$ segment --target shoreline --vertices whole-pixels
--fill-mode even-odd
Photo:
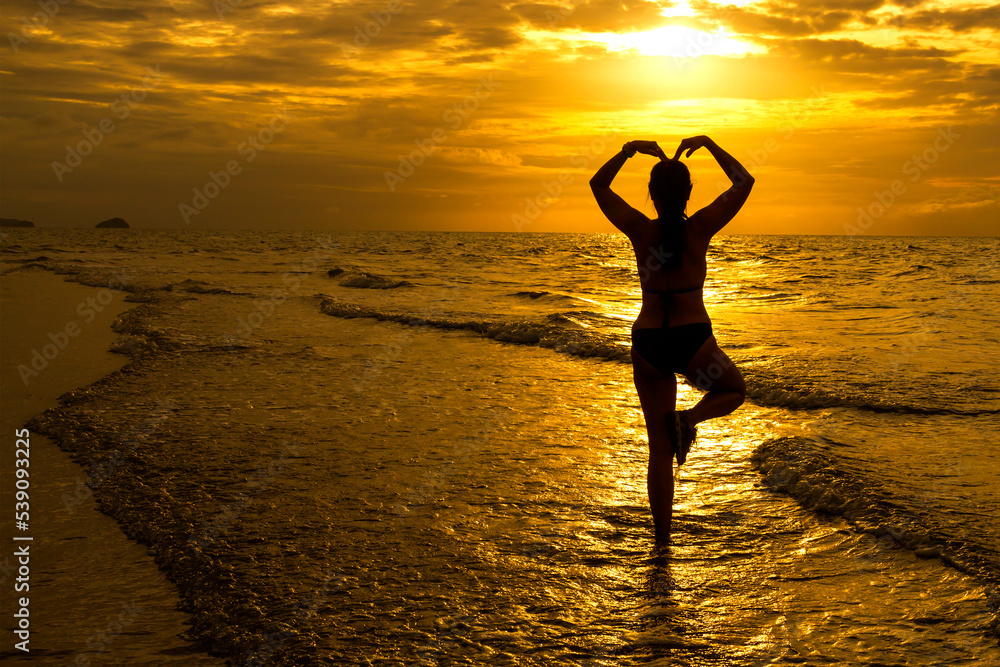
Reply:
[[[520,253],[469,243],[447,271],[437,264],[459,252],[444,243],[426,252],[387,244],[373,235],[327,264],[383,273],[385,256],[400,260],[390,278],[434,277],[401,290],[349,291],[322,270],[300,271],[281,308],[268,292],[315,240],[292,237],[273,247],[249,239],[228,243],[168,240],[135,247],[61,243],[67,256],[50,264],[78,272],[73,279],[101,290],[117,267],[135,266],[130,298],[138,305],[118,318],[115,350],[127,350],[133,363],[76,392],[32,422],[96,475],[101,508],[153,554],[196,622],[186,633],[237,663],[275,659],[304,665],[390,655],[404,661],[463,659],[493,651],[579,658],[545,623],[556,606],[572,621],[560,630],[601,633],[589,650],[595,658],[635,664],[680,649],[672,620],[684,622],[691,649],[738,662],[743,656],[763,660],[771,648],[794,640],[802,658],[844,658],[855,646],[862,658],[907,661],[906,649],[955,662],[988,652],[982,587],[959,571],[898,547],[891,536],[860,533],[845,521],[763,487],[809,465],[762,475],[751,466],[752,453],[784,434],[802,435],[825,470],[852,472],[862,493],[829,492],[861,504],[894,490],[899,512],[878,513],[907,530],[919,530],[926,513],[964,517],[960,503],[938,502],[966,482],[992,484],[977,471],[967,475],[955,460],[990,471],[989,458],[961,456],[968,447],[920,459],[922,436],[932,430],[961,445],[993,417],[913,415],[906,408],[914,395],[946,409],[955,403],[935,390],[883,391],[876,372],[870,384],[844,386],[833,407],[809,408],[785,387],[825,401],[829,387],[853,377],[808,325],[783,346],[759,342],[815,322],[813,314],[740,328],[740,313],[728,314],[734,346],[746,360],[766,356],[753,375],[771,378],[777,400],[769,408],[751,400],[730,420],[704,428],[697,457],[684,469],[673,552],[649,562],[650,527],[641,474],[646,462],[642,416],[625,367],[567,352],[445,328],[449,322],[541,321],[557,311],[568,316],[552,333],[572,341],[581,318],[564,297],[599,287],[589,282],[507,283],[482,270],[486,259],[500,269],[537,266],[548,250],[525,243]],[[606,340],[617,340],[623,289],[615,289],[594,315]],[[372,318],[332,317],[316,304],[327,291],[372,312]],[[785,250],[756,243],[733,251],[754,268]],[[495,316],[497,298],[438,288],[438,284],[483,285],[511,309]],[[745,288],[768,303],[775,290],[763,268]],[[862,326],[835,307],[819,311],[845,322],[840,337]],[[582,268],[614,250],[606,243],[581,254]],[[60,250],[25,246],[16,250],[19,261]],[[521,610],[511,631],[496,622],[509,609]],[[807,314],[830,289],[803,295]],[[671,607],[645,624],[647,592],[650,608]],[[806,269],[796,262],[783,276],[798,280]],[[892,329],[879,343],[912,340]],[[414,326],[431,315],[439,317],[443,327]],[[905,408],[887,415],[876,409],[889,401]],[[697,392],[679,388],[682,403],[697,399]],[[248,336],[237,328],[258,312]],[[557,298],[531,299],[540,286]],[[970,518],[960,526],[975,528],[989,521]],[[918,307],[902,321],[922,323]],[[381,316],[410,311],[406,322]],[[864,338],[844,349],[873,348]],[[994,488],[970,498],[996,499]],[[885,328],[875,316],[868,334]]]
[[[30,588],[26,593],[30,615],[29,654],[15,648],[16,638],[0,646],[0,657],[7,663],[43,659],[73,666],[99,660],[104,664],[130,664],[134,662],[221,665],[225,661],[207,655],[204,648],[179,636],[189,628],[191,615],[179,611],[180,597],[175,587],[157,567],[146,547],[127,538],[115,520],[101,512],[87,482],[88,471],[50,439],[30,433],[30,538]],[[33,417],[57,405],[58,396],[93,383],[126,366],[127,358],[106,351],[118,335],[110,329],[114,319],[136,305],[124,302],[128,292],[70,282],[48,270],[31,267],[4,274],[0,288],[3,326],[2,367],[3,404],[1,457],[5,474],[13,474],[14,432]],[[0,583],[5,589],[2,607],[5,636],[14,637],[16,559],[11,548],[0,556]],[[5,512],[0,524],[5,536],[14,532],[13,512]],[[13,483],[0,494],[5,507],[14,508]]]

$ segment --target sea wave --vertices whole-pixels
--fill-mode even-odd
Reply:
[[[899,277],[917,274],[923,271],[933,271],[934,268],[926,265],[918,264],[913,266],[891,274],[890,277]]]
[[[877,474],[849,464],[838,453],[848,449],[847,445],[826,439],[787,436],[763,442],[752,455],[752,462],[761,473],[767,486],[790,495],[806,508],[822,514],[842,516],[858,531],[880,536],[889,535],[898,543],[923,558],[938,558],[958,570],[972,575],[990,587],[1000,586],[1000,553],[987,545],[976,541],[974,535],[965,534],[935,508],[931,502],[921,503],[921,496],[907,497],[892,493]],[[992,595],[989,603],[995,615],[991,628],[1000,636],[1000,595]]]
[[[3,270],[0,275],[5,275],[32,268],[50,269],[51,267],[46,263],[31,261],[21,265],[8,268]]]
[[[599,313],[584,311],[554,312],[538,319],[465,319],[442,313],[420,313],[391,311],[345,302],[326,295],[319,294],[321,312],[331,316],[347,318],[365,318],[447,330],[466,330],[500,342],[546,347],[567,354],[584,358],[595,357],[631,364],[630,346],[620,338],[607,334],[607,326],[594,326],[596,319],[607,319]],[[758,405],[798,410],[841,408],[850,408],[867,412],[924,415],[957,415],[974,416],[1000,414],[999,409],[966,409],[925,404],[910,404],[872,394],[843,394],[804,384],[788,376],[775,376],[774,368],[758,370],[736,358],[735,362],[741,369],[747,382],[747,396]]]
[[[540,300],[552,301],[550,300],[571,300],[574,298],[568,295],[550,292],[542,290],[544,291],[520,291],[512,293],[508,296],[519,298],[528,299],[535,301]]]
[[[388,311],[344,302],[326,295],[317,295],[320,299],[320,311],[330,316],[348,318],[368,318],[384,321],[391,321],[414,326],[424,326],[447,330],[466,330],[497,341],[525,345],[534,345],[581,357],[595,357],[613,360],[629,360],[629,350],[610,337],[585,327],[568,327],[566,322],[546,319],[545,321],[518,319],[475,320],[437,315]]]
[[[850,395],[837,393],[817,387],[805,386],[788,377],[774,377],[772,369],[765,373],[751,368],[742,369],[747,385],[747,396],[759,405],[792,409],[811,409],[850,408],[867,412],[924,415],[951,415],[978,416],[1000,414],[1000,409],[966,409],[925,404],[910,404],[869,394]]]
[[[171,283],[163,287],[163,291],[171,291],[176,288],[189,293],[199,294],[220,295],[250,295],[250,293],[216,285],[200,280],[186,279],[177,283]]]
[[[401,287],[411,286],[413,284],[405,280],[398,280],[368,272],[351,272],[339,267],[335,267],[327,272],[328,277],[340,277],[338,285],[345,287],[375,289],[391,289]]]

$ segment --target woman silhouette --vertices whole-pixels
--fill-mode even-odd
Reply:
[[[731,413],[745,401],[745,384],[739,370],[718,346],[703,299],[707,250],[711,239],[738,213],[751,191],[754,179],[741,164],[704,135],[682,140],[673,159],[669,159],[654,141],[630,141],[599,170],[590,181],[595,198],[606,217],[629,238],[635,252],[642,292],[642,308],[632,328],[632,359],[635,384],[646,423],[650,452],[647,482],[657,541],[669,541],[674,490],[672,463],[674,455],[681,466],[695,438],[695,424]],[[689,217],[684,214],[692,186],[688,168],[679,159],[685,149],[687,157],[702,146],[709,150],[728,176],[733,185],[710,204]],[[648,189],[659,219],[652,221],[610,190],[611,183],[626,160],[638,152],[660,158],[651,170]],[[688,380],[708,393],[690,410],[676,411],[676,373],[682,373]]]

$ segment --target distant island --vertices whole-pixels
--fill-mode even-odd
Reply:
[[[0,218],[0,227],[12,227],[31,228],[36,226],[33,222],[25,220],[6,218]],[[98,223],[94,228],[131,228],[123,218],[116,217]]]
[[[0,227],[35,227],[34,223],[29,221],[16,219],[4,218],[0,218]]]
[[[116,218],[109,219],[101,222],[97,224],[95,228],[129,228],[129,226],[125,220],[121,218],[116,217]]]

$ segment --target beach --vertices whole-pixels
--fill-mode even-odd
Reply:
[[[1000,2],[690,2],[427,3],[386,0],[314,3],[3,0],[0,117],[0,623],[0,663],[66,666],[471,667],[1000,667]]]
[[[3,663],[42,662],[55,665],[223,664],[179,638],[189,617],[176,609],[180,599],[175,588],[156,567],[146,548],[127,539],[113,519],[101,513],[87,482],[87,471],[43,435],[30,435],[31,502],[29,531],[30,573],[26,580],[31,622],[28,654],[3,646]],[[125,291],[101,294],[99,288],[81,286],[38,267],[3,275],[0,291],[3,334],[3,471],[12,474],[16,431],[31,417],[55,405],[61,394],[90,384],[119,369],[127,360],[107,351],[116,336],[111,330],[112,321],[128,307]],[[8,595],[19,575],[13,549],[5,548],[2,573],[4,626],[10,634],[16,596]],[[5,507],[13,507],[13,483],[6,479],[0,496]],[[13,513],[3,514],[3,535],[14,534]],[[76,335],[63,337],[68,323],[77,323]],[[32,365],[33,353],[49,345],[46,353]]]
[[[672,544],[655,547],[645,490],[646,436],[628,361],[629,328],[640,299],[626,239],[602,234],[95,232],[88,230],[16,230],[5,240],[2,259],[5,296],[67,277],[78,284],[55,313],[99,290],[113,291],[118,320],[85,330],[102,333],[63,404],[30,420],[33,445],[45,434],[70,454],[59,487],[41,491],[56,515],[58,498],[85,469],[95,473],[101,521],[119,542],[102,539],[96,564],[75,556],[51,575],[97,580],[98,565],[112,567],[100,589],[143,592],[142,605],[184,610],[149,622],[149,634],[120,635],[101,659],[157,663],[157,651],[197,665],[209,649],[236,665],[435,664],[586,665],[993,664],[1000,658],[996,630],[1000,543],[995,517],[1000,456],[996,314],[980,308],[1000,290],[995,239],[954,239],[732,236],[720,238],[710,254],[706,301],[718,340],[747,377],[748,401],[731,417],[702,424],[694,450],[679,474]],[[4,350],[37,347],[67,316],[36,325],[21,343],[9,343],[4,299]],[[142,562],[149,577],[136,584],[117,583]],[[680,384],[679,404],[697,401],[698,388]],[[56,395],[25,408],[21,420],[51,406]],[[66,621],[85,642],[90,624]]]

